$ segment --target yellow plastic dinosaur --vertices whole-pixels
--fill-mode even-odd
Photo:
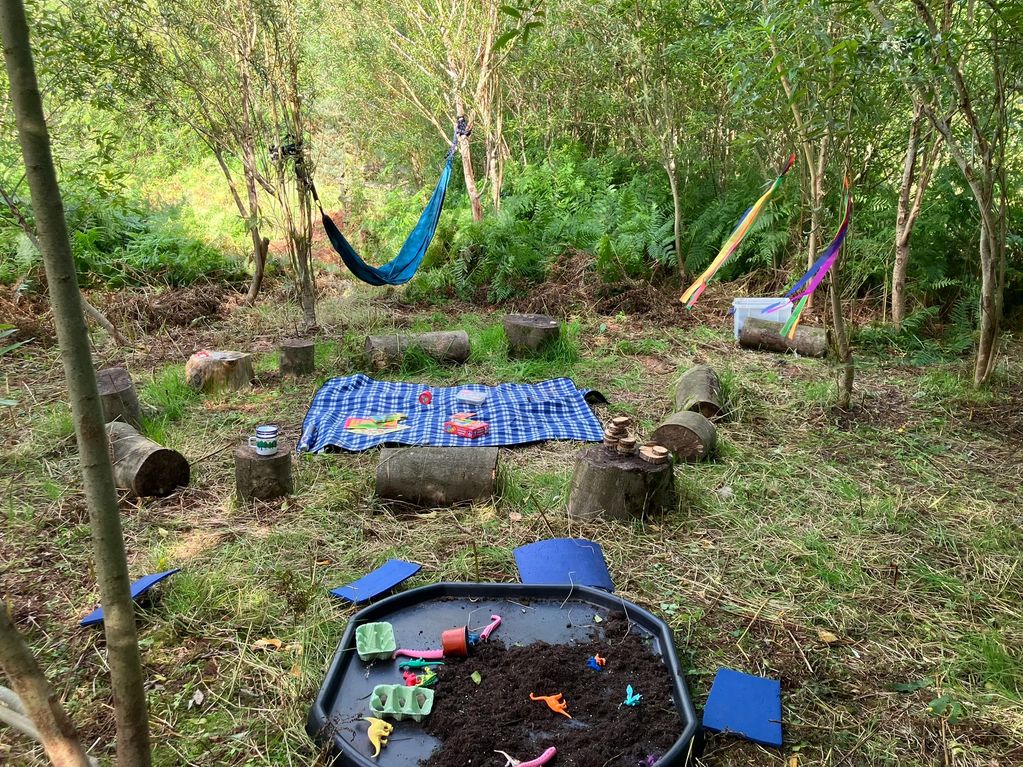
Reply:
[[[388,738],[394,729],[393,725],[381,719],[369,717],[364,717],[364,720],[371,723],[367,733],[370,741],[375,748],[374,758],[378,757],[382,746],[386,746]]]

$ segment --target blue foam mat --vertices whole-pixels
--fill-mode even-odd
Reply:
[[[371,600],[390,591],[399,584],[417,573],[423,567],[419,564],[396,559],[390,559],[383,565],[354,582],[330,591],[333,596],[350,601],[357,604]]]
[[[136,599],[145,592],[158,583],[168,577],[180,571],[180,567],[170,570],[145,576],[132,583],[130,589],[132,599]],[[103,607],[99,607],[80,621],[80,626],[89,626],[101,623],[104,618]]]
[[[751,675],[724,668],[717,672],[703,713],[703,727],[709,731],[737,735],[763,745],[778,747],[782,746],[781,701],[781,687],[779,681]]]
[[[559,538],[540,541],[522,546],[513,551],[522,583],[541,584],[574,584],[590,586],[613,592],[614,587],[600,544],[585,539]]]

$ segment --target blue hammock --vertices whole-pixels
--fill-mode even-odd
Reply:
[[[436,230],[451,176],[453,160],[459,135],[469,135],[464,118],[459,118],[458,125],[440,178],[419,220],[395,257],[384,265],[377,267],[367,264],[358,254],[320,205],[323,226],[334,249],[351,272],[362,281],[375,286],[404,284],[412,279],[423,260]],[[319,200],[314,188],[313,193],[319,206]]]

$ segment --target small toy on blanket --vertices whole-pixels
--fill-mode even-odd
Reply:
[[[379,436],[408,428],[407,424],[400,423],[407,417],[401,413],[395,413],[379,416],[351,416],[346,419],[344,429],[369,436]]]
[[[444,429],[446,433],[468,438],[475,439],[488,433],[489,429],[489,424],[483,421],[475,420],[476,412],[459,412],[452,415],[449,420],[444,423]]]

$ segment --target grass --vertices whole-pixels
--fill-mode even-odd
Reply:
[[[323,299],[316,379],[278,381],[268,339],[289,331],[296,310],[285,301],[267,300],[210,331],[190,330],[187,337],[149,339],[164,353],[128,355],[148,412],[147,432],[178,448],[194,462],[192,485],[167,499],[123,499],[122,515],[133,574],[182,567],[140,611],[157,765],[309,765],[318,757],[302,726],[351,610],[325,593],[395,556],[424,563],[413,585],[442,580],[515,580],[512,547],[552,535],[582,535],[602,542],[619,592],[662,615],[674,629],[693,698],[701,706],[717,667],[727,666],[782,679],[786,742],[782,755],[720,736],[710,740],[703,765],[770,765],[798,755],[800,765],[982,765],[1023,763],[1023,679],[1019,501],[1020,389],[1004,382],[980,396],[968,389],[969,369],[956,358],[917,368],[861,353],[854,411],[833,414],[834,372],[826,362],[738,351],[727,330],[706,323],[691,329],[632,324],[627,317],[571,319],[562,342],[539,360],[509,359],[497,316],[474,310],[455,317],[380,304],[370,291],[350,291]],[[416,356],[388,375],[437,385],[571,376],[650,428],[669,410],[676,372],[699,360],[720,370],[728,403],[717,462],[677,469],[681,508],[647,524],[571,523],[563,512],[577,444],[553,443],[501,452],[500,493],[495,502],[407,517],[387,513],[373,497],[373,454],[302,456],[295,463],[297,493],[286,501],[245,506],[235,501],[230,449],[261,420],[273,419],[294,439],[317,382],[362,369],[359,355],[365,333],[408,329],[465,328],[474,350],[466,366],[446,367]],[[100,633],[78,630],[75,623],[97,600],[69,414],[60,403],[59,368],[52,353],[29,349],[20,355],[9,386],[40,393],[16,409],[0,482],[7,489],[0,543],[2,589],[95,754],[108,755],[113,729]],[[180,349],[211,345],[265,349],[256,367],[266,382],[249,392],[202,399],[183,386]],[[42,756],[8,731],[0,731],[0,763],[41,765]]]

